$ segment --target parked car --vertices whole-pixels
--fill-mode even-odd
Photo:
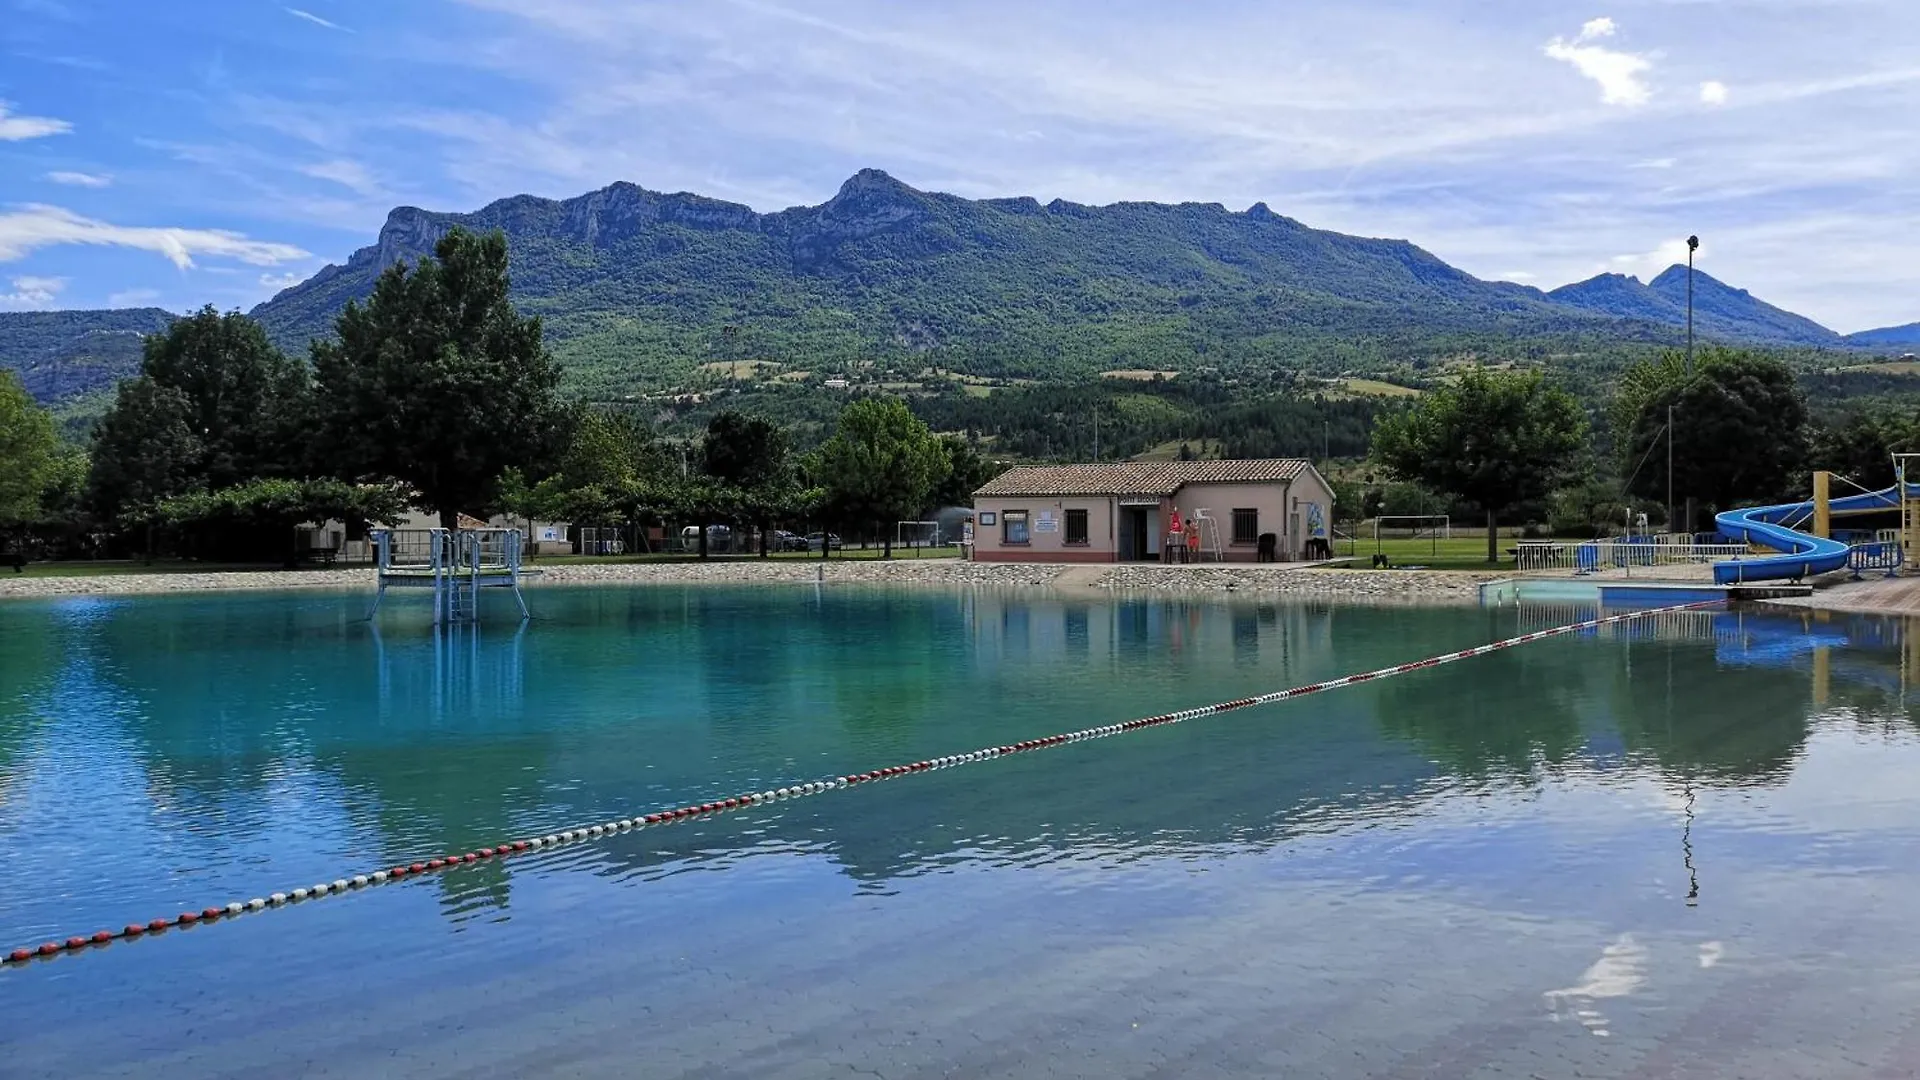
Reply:
[[[786,530],[775,530],[771,535],[769,546],[772,551],[791,552],[801,552],[808,551],[810,547],[808,538]]]
[[[821,552],[823,543],[833,550],[841,550],[844,546],[842,539],[836,534],[815,532],[808,534],[805,540],[807,550],[814,552]]]
[[[708,550],[711,552],[728,550],[731,542],[731,530],[728,525],[707,525]],[[697,550],[700,542],[700,526],[685,526],[681,532],[682,545],[688,550]]]

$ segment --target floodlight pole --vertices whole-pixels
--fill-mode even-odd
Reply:
[[[1694,254],[1699,245],[1699,238],[1695,235],[1689,235],[1686,241],[1688,251],[1687,274],[1687,334],[1685,368],[1686,379],[1690,383],[1694,372],[1694,320],[1693,307],[1694,285]],[[1686,500],[1685,525],[1690,538],[1694,530],[1695,495],[1689,494]],[[1671,462],[1673,433],[1671,408],[1670,407],[1668,432],[1669,456]],[[1670,514],[1672,505],[1670,492],[1669,498]],[[1671,486],[1671,464],[1669,481]]]

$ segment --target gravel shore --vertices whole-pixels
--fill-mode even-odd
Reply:
[[[1498,575],[1471,572],[1308,569],[1278,565],[1192,566],[1126,565],[1110,566],[972,563],[953,559],[907,559],[884,562],[875,560],[777,561],[744,560],[703,563],[572,563],[546,567],[530,587],[590,584],[734,584],[758,582],[809,582],[1053,588],[1117,592],[1281,594],[1394,602],[1470,602],[1477,599],[1479,584]],[[118,574],[66,577],[13,577],[0,572],[0,598],[75,595],[125,595],[207,591],[315,588],[373,590],[375,577],[369,568],[195,573]]]

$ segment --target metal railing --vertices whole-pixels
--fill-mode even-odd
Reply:
[[[519,567],[521,537],[518,530],[504,529],[451,530],[435,529],[375,530],[374,535],[377,565],[383,570],[414,570],[441,573],[509,570]]]
[[[1745,544],[1703,544],[1684,541],[1655,542],[1650,539],[1642,541],[1619,540],[1574,542],[1522,541],[1516,546],[1517,570],[1524,571],[1570,570],[1577,572],[1592,572],[1611,569],[1705,564],[1744,557],[1750,552]]]
[[[1904,561],[1904,551],[1897,539],[1890,541],[1879,541],[1854,545],[1849,549],[1848,566],[1853,572],[1851,577],[1856,581],[1862,578],[1861,570],[1884,570],[1887,577],[1893,577]]]

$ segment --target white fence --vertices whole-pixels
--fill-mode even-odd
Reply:
[[[1517,569],[1521,571],[1548,571],[1552,570],[1595,571],[1611,569],[1705,564],[1747,556],[1751,550],[1743,544],[1702,544],[1682,541],[1670,542],[1625,542],[1615,541],[1560,542],[1522,541],[1517,546]]]

